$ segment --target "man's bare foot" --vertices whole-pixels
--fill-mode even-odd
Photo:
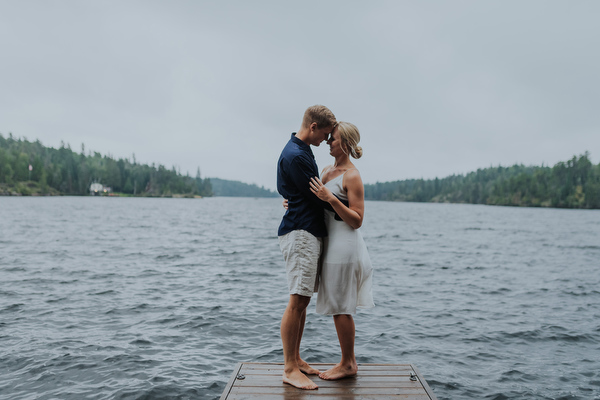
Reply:
[[[312,367],[306,362],[304,360],[300,359],[298,362],[299,369],[305,374],[310,375],[316,375],[320,373],[320,371],[319,370]]]
[[[300,389],[311,390],[318,389],[318,386],[311,380],[301,371],[297,369],[289,373],[283,372],[283,382],[291,385]]]
[[[326,380],[336,380],[354,376],[357,374],[358,369],[356,364],[349,366],[344,366],[337,364],[336,366],[318,375],[320,378]]]

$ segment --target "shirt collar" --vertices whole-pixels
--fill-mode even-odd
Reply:
[[[310,150],[310,146],[300,139],[296,137],[296,132],[293,132],[291,135],[291,140],[295,143],[304,148]]]

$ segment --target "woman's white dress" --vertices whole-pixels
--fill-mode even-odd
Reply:
[[[318,290],[316,309],[317,313],[328,315],[347,314],[356,314],[356,307],[365,308],[370,308],[374,306],[372,291],[372,281],[373,269],[365,242],[359,229],[354,229],[343,221],[334,219],[335,213],[325,209],[325,219],[328,235],[325,239],[325,244]],[[347,200],[347,194],[342,187],[344,173],[324,185],[340,198]]]

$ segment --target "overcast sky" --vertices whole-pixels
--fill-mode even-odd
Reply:
[[[0,0],[0,134],[39,140],[46,146],[59,147],[62,140],[79,153],[82,147],[118,158],[130,158],[134,152],[138,162],[162,164],[194,175],[199,166],[202,176],[244,181],[275,190],[277,158],[292,132],[299,129],[304,109],[314,104],[326,104],[340,120],[355,123],[361,132],[364,156],[356,162],[365,183],[407,179],[443,177],[498,165],[553,165],[589,150],[593,163],[599,163],[600,155],[600,1],[347,1],[108,1]],[[325,143],[314,150],[320,168],[332,162]]]

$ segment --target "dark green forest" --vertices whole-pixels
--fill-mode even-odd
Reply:
[[[441,179],[436,178],[432,180],[416,179],[365,185],[365,198],[371,200],[423,202],[442,202],[496,205],[596,209],[600,209],[600,164],[595,165],[590,161],[588,152],[578,157],[576,156],[565,162],[560,162],[552,167],[515,165],[508,167],[499,166],[482,169],[463,175],[454,175]]]
[[[275,197],[276,193],[257,186],[214,178],[201,178],[199,168],[195,177],[183,175],[173,167],[169,169],[162,165],[157,166],[137,163],[135,159],[115,159],[111,156],[85,150],[83,144],[80,152],[74,152],[68,144],[56,149],[44,146],[38,140],[34,142],[19,138],[15,139],[11,134],[6,138],[0,133],[0,194],[35,195],[89,195],[91,183],[97,182],[112,189],[115,194],[137,196],[213,196]],[[365,200],[466,203],[492,205],[600,209],[600,164],[594,166],[587,153],[558,163],[552,167],[515,165],[508,167],[489,167],[463,175],[454,175],[440,179],[414,179],[365,185]]]
[[[188,197],[213,195],[210,180],[201,178],[199,168],[195,177],[183,175],[173,167],[169,169],[162,165],[149,165],[137,163],[134,155],[132,160],[126,159],[118,159],[95,152],[86,154],[83,144],[80,153],[74,152],[68,144],[56,149],[44,146],[40,141],[30,142],[25,139],[15,139],[10,133],[7,139],[0,133],[0,194],[43,195],[89,195],[91,183],[97,182],[112,189],[113,193],[124,195],[149,196],[163,196],[184,195]]]
[[[213,192],[215,196],[236,197],[277,197],[280,195],[263,187],[259,187],[254,184],[247,184],[242,182],[236,181],[225,180],[217,178],[210,178]]]

